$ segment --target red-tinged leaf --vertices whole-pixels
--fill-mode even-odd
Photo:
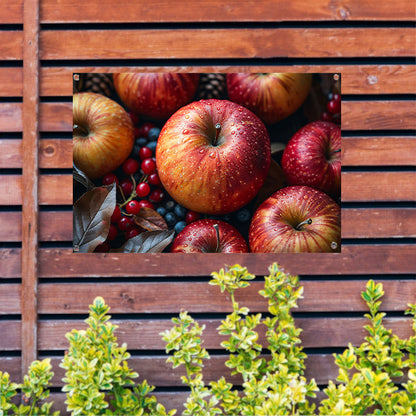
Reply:
[[[114,252],[131,253],[159,253],[163,251],[173,240],[175,234],[173,230],[160,230],[156,231],[145,231],[134,237],[128,240],[120,249],[110,250]]]
[[[144,229],[148,231],[167,230],[168,227],[163,217],[154,210],[150,208],[146,207],[142,207],[137,215],[134,216],[134,220],[137,225]]]
[[[89,179],[87,175],[74,164],[73,165],[73,180],[79,183],[85,187],[87,191],[93,190],[94,186],[93,182]]]
[[[73,214],[74,221],[73,228],[73,239],[74,251],[86,253],[93,252],[97,246],[106,240],[110,227],[111,217],[116,205],[116,186],[113,184],[108,186],[97,187],[87,192],[75,202]]]

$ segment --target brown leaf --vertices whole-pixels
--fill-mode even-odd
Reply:
[[[269,171],[265,181],[257,196],[255,207],[256,210],[260,204],[269,197],[275,192],[285,186],[285,179],[283,171],[278,163],[272,159]]]
[[[137,225],[144,229],[148,231],[167,230],[168,227],[163,217],[154,210],[150,208],[146,207],[142,207],[137,215],[134,216],[134,220]]]
[[[173,241],[175,233],[173,230],[160,230],[156,231],[147,231],[143,232],[136,236],[130,239],[119,249],[114,249],[110,252],[133,253],[160,253]]]

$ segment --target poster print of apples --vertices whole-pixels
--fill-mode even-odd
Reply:
[[[81,215],[76,204],[77,199],[85,195],[100,187],[116,183],[117,197],[112,216],[101,218],[102,227],[109,230],[106,238],[87,245],[94,252],[170,252],[176,237],[187,241],[186,247],[182,243],[180,252],[194,252],[197,245],[199,252],[223,252],[218,227],[211,230],[206,240],[218,239],[217,243],[201,244],[200,239],[207,233],[205,225],[196,233],[194,223],[203,220],[221,221],[232,226],[246,243],[248,252],[339,252],[341,248],[340,200],[341,148],[341,91],[340,74],[290,74],[268,73],[213,74],[159,73],[109,74],[113,88],[99,90],[99,84],[86,84],[85,79],[99,79],[100,74],[74,74],[74,214]],[[104,109],[79,107],[77,103],[83,101],[98,102],[105,98],[110,103],[121,107],[131,126],[131,132],[124,134]],[[98,158],[94,144],[102,150],[110,147],[110,155],[99,160],[108,170],[98,177],[92,177],[79,168],[80,163],[94,165]],[[255,216],[259,218],[269,205],[275,208],[279,203],[285,215],[273,215],[270,209],[266,216],[269,222],[266,232],[252,224]],[[261,240],[281,241],[279,244],[253,244],[255,233],[262,234]],[[301,186],[313,189],[303,189],[302,199],[290,197]],[[118,146],[125,151],[115,169],[114,161],[118,156]],[[111,142],[103,145],[100,136],[105,130]],[[82,126],[75,117],[78,113],[83,115]],[[97,235],[102,235],[104,230],[96,229]],[[81,161],[75,160],[75,154],[80,155]],[[192,235],[199,238],[192,244]],[[126,157],[126,147],[131,149]]]

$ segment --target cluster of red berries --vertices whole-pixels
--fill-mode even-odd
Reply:
[[[323,112],[321,118],[324,121],[335,122],[333,123],[340,124],[341,122],[341,94],[337,93],[330,93],[327,98],[328,100],[326,106],[326,111]]]

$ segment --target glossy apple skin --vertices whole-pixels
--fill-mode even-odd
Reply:
[[[308,124],[300,129],[289,141],[283,153],[281,161],[281,165],[288,185],[306,185],[320,190],[328,194],[336,200],[340,195],[341,191],[341,128],[332,122],[316,121]]]
[[[123,107],[111,99],[102,95],[88,92],[74,94],[73,99],[73,159],[76,166],[84,172],[91,179],[99,178],[119,167],[131,153],[134,143],[134,131],[131,119]]]
[[[160,179],[166,191],[180,204],[193,211],[201,213],[221,215],[237,210],[254,198],[265,181],[271,161],[270,139],[267,130],[259,118],[246,108],[227,100],[210,99],[194,102],[178,110],[165,124],[160,134],[156,150],[156,163]],[[220,126],[217,143],[215,146],[216,130],[215,126],[218,122]]]
[[[231,73],[227,75],[227,88],[229,99],[242,105],[248,108],[256,114],[267,124],[273,124],[284,119],[298,110],[306,99],[310,91],[312,83],[312,74],[278,73]]]
[[[199,74],[187,73],[118,73],[113,75],[114,86],[120,98],[127,107],[133,112],[154,119],[166,119],[173,114],[176,110],[192,101],[197,89],[199,81]]]
[[[318,190],[305,186],[289,186],[281,189],[261,204],[254,214],[249,229],[249,242],[250,250],[255,253],[314,252],[339,252],[341,243],[340,208],[328,195]],[[312,219],[312,223],[301,226],[299,231],[296,227],[299,223]]]
[[[178,253],[248,253],[248,248],[247,243],[237,229],[231,225],[222,221],[210,219],[202,219],[194,222],[188,225],[178,234],[173,243],[171,248],[171,252]],[[218,224],[219,238],[219,244],[217,247],[217,234],[213,224]]]

